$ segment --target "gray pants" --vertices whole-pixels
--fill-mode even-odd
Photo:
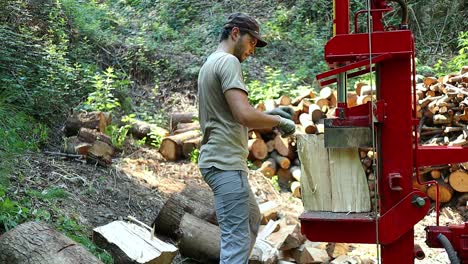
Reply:
[[[221,232],[221,241],[220,264],[244,264],[248,263],[248,259],[252,248],[255,242],[261,218],[258,205],[252,192],[248,180],[247,173],[243,171],[225,171],[212,167],[206,169],[202,167],[201,172],[204,179],[213,191],[217,218]]]

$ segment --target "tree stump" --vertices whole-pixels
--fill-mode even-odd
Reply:
[[[102,264],[102,262],[95,257],[82,246],[64,235],[56,231],[47,224],[38,222],[27,222],[16,227],[0,237],[0,263],[17,264],[29,263],[40,264],[58,264],[71,263],[94,264]]]

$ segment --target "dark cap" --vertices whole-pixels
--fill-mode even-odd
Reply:
[[[263,40],[260,36],[259,25],[257,21],[253,18],[243,13],[234,13],[229,16],[227,22],[224,24],[224,28],[228,28],[237,27],[242,31],[245,31],[249,33],[258,40],[257,41],[256,47],[263,47],[267,45],[267,42]]]

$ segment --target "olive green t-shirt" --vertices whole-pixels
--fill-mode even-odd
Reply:
[[[235,121],[224,95],[225,92],[230,89],[239,89],[249,93],[243,79],[240,62],[236,57],[229,53],[219,51],[210,55],[200,70],[198,78],[199,120],[203,137],[202,139],[198,163],[200,168],[208,168],[213,166],[222,170],[239,170],[248,171],[247,163],[248,149],[248,128]]]

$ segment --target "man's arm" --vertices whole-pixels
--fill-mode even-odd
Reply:
[[[234,118],[241,124],[247,127],[252,128],[269,128],[274,127],[279,125],[280,121],[280,117],[276,116],[268,115],[256,109],[250,105],[246,92],[240,89],[233,88],[228,90],[224,93],[226,99]]]

